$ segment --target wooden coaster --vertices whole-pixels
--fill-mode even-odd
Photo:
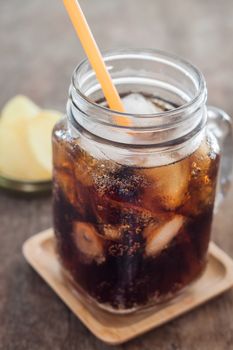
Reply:
[[[23,246],[23,254],[28,262],[41,276],[59,296],[63,301],[96,337],[109,344],[115,345],[120,344],[140,335],[171,320],[180,315],[217,296],[233,286],[233,260],[225,253],[213,243],[210,244],[209,253],[209,262],[205,272],[200,279],[184,290],[181,294],[171,301],[154,307],[145,311],[127,315],[112,315],[88,303],[83,302],[72,289],[68,283],[63,279],[59,263],[56,256],[54,246],[54,237],[53,230],[49,229],[32,237],[25,242]]]

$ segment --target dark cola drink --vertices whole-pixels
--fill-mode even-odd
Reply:
[[[104,308],[116,312],[125,312],[154,304],[166,300],[201,275],[206,265],[208,244],[209,243],[214,202],[219,156],[210,139],[206,137],[193,153],[174,163],[161,166],[150,167],[122,165],[111,160],[96,158],[80,146],[78,141],[69,135],[65,120],[55,127],[53,139],[54,159],[54,223],[58,254],[64,270],[80,293],[87,296]]]

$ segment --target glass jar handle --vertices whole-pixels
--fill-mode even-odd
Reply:
[[[218,209],[219,206],[228,192],[232,181],[233,158],[232,154],[233,148],[232,123],[232,120],[230,116],[222,110],[218,108],[210,106],[207,110],[208,116],[207,129],[215,136],[218,141],[221,151],[221,158],[219,174],[218,179],[217,192],[215,204],[215,209]]]

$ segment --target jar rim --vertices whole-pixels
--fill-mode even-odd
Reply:
[[[179,68],[185,75],[189,74],[197,84],[196,89],[196,94],[190,100],[179,106],[170,110],[151,114],[121,112],[110,109],[93,101],[83,92],[79,82],[79,77],[84,69],[90,66],[88,59],[82,60],[80,64],[78,64],[73,73],[71,83],[72,83],[72,87],[78,95],[81,102],[87,106],[91,106],[95,110],[97,114],[101,113],[106,114],[110,113],[118,116],[131,118],[131,120],[140,119],[146,116],[147,120],[151,118],[152,119],[156,117],[157,121],[161,117],[164,121],[164,117],[171,122],[174,117],[183,113],[191,113],[199,107],[206,99],[207,94],[206,87],[206,83],[203,75],[198,68],[186,60],[176,55],[168,53],[164,51],[153,49],[122,49],[118,50],[110,50],[102,52],[105,62],[119,58],[136,59],[142,59],[160,61]],[[135,129],[135,127],[120,125],[115,126],[119,128]],[[109,123],[101,121],[101,123],[109,125]]]

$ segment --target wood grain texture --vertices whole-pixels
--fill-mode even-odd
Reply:
[[[16,198],[1,192],[0,197],[0,344],[0,350],[109,350],[179,350],[228,350],[233,348],[233,290],[215,300],[172,322],[122,346],[110,347],[97,340],[65,306],[46,284],[27,264],[22,256],[21,247],[25,239],[51,225],[51,198]],[[232,44],[233,30],[233,0],[185,0],[97,0],[82,1],[81,3],[101,49],[125,47],[146,47],[157,48],[176,53],[190,60],[202,70],[206,78],[209,91],[209,103],[217,105],[233,115],[232,97],[233,93],[233,48]],[[62,1],[46,0],[0,0],[0,41],[1,45],[0,66],[0,107],[9,98],[19,92],[30,96],[41,106],[58,108],[64,111],[71,73],[74,67],[84,56],[67,16],[63,10]],[[233,257],[232,220],[233,191],[232,189],[221,210],[215,219],[213,234],[215,241],[228,253]]]

